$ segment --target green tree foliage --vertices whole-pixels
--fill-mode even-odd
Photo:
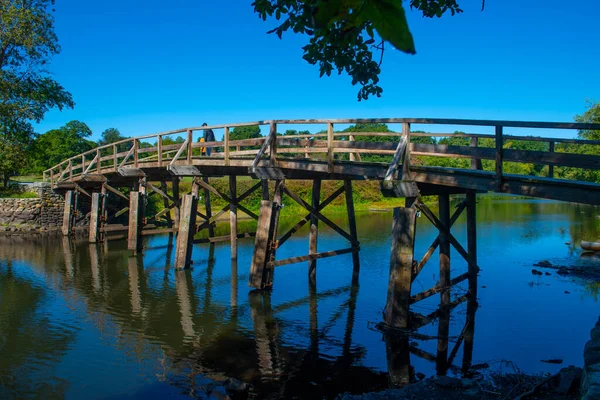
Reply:
[[[40,172],[55,165],[68,158],[89,150],[96,147],[96,143],[87,139],[93,133],[85,123],[78,121],[71,121],[61,128],[51,130],[39,136],[35,141],[31,155],[34,171]]]
[[[256,138],[261,138],[261,130],[259,126],[243,126],[239,127],[235,127],[230,133],[230,141],[239,140],[249,139]]]
[[[120,131],[118,129],[114,128],[109,128],[105,130],[104,130],[101,135],[101,139],[99,140],[98,145],[101,146],[117,142],[128,138],[126,137],[121,135]]]
[[[416,53],[413,37],[408,26],[402,0],[256,0],[251,4],[261,19],[275,18],[280,24],[268,32],[277,34],[281,39],[284,32],[291,30],[295,33],[308,36],[309,42],[303,48],[304,53],[303,58],[310,64],[319,66],[321,76],[325,75],[330,76],[335,69],[339,74],[346,73],[352,78],[352,84],[361,86],[358,95],[358,100],[367,99],[373,95],[380,97],[383,89],[379,86],[379,79],[386,41],[402,52],[410,54]],[[409,6],[422,12],[424,17],[440,17],[447,12],[454,14],[462,12],[456,0],[409,0]]]
[[[600,183],[600,171],[577,168],[569,167],[560,167],[555,169],[555,177],[559,178],[595,182]],[[558,152],[593,155],[600,155],[600,146],[588,144],[564,144],[560,143],[556,145],[555,151]],[[575,121],[579,123],[591,123],[600,124],[600,102],[595,102],[588,100],[586,110],[583,114],[575,116]],[[600,140],[600,131],[586,130],[579,130],[577,139],[588,140]]]
[[[185,140],[183,137],[179,136],[175,137],[177,138],[173,138],[166,136],[165,135],[162,142],[164,147],[165,146],[175,144],[181,144],[185,142]],[[157,146],[157,143],[155,143],[155,146]]]
[[[3,148],[16,150],[4,153],[0,173],[6,182],[6,176],[14,172],[14,167],[25,166],[22,158],[22,150],[30,144],[33,136],[31,121],[41,121],[46,112],[53,108],[63,109],[65,107],[72,108],[74,103],[70,94],[59,84],[50,77],[47,67],[52,56],[59,53],[60,49],[54,29],[54,21],[48,9],[54,0],[0,0],[0,138]]]

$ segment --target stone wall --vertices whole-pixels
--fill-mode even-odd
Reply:
[[[63,196],[55,193],[52,189],[50,183],[36,183],[18,186],[19,191],[24,192],[34,192],[39,198],[0,198],[0,234],[59,230],[62,224],[64,205],[64,200]]]
[[[590,332],[591,340],[585,345],[584,354],[584,366],[581,384],[581,390],[582,400],[600,400],[600,317],[595,326]]]

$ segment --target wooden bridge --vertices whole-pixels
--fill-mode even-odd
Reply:
[[[353,255],[353,279],[358,281],[360,248],[352,198],[352,180],[378,180],[385,195],[406,198],[406,206],[394,209],[388,297],[384,319],[389,326],[404,328],[420,325],[409,314],[409,305],[440,293],[440,313],[457,305],[450,299],[450,287],[468,279],[470,293],[459,300],[476,302],[478,271],[476,249],[476,194],[490,191],[596,205],[600,204],[600,184],[554,178],[555,168],[600,169],[600,156],[584,154],[586,147],[600,145],[600,141],[539,137],[539,133],[554,129],[600,130],[600,124],[400,118],[396,119],[279,120],[189,128],[133,138],[99,147],[66,160],[44,172],[44,179],[51,182],[57,190],[65,191],[63,235],[70,235],[75,228],[74,221],[81,217],[81,196],[89,197],[89,241],[93,243],[107,239],[110,232],[127,231],[128,248],[135,252],[142,251],[142,235],[177,233],[175,267],[184,268],[190,265],[193,243],[231,241],[232,259],[237,259],[237,239],[250,236],[256,237],[249,284],[258,290],[272,287],[274,267],[308,261],[310,282],[314,287],[318,259],[349,253]],[[438,247],[440,252],[440,282],[432,288],[419,294],[411,294],[411,284]],[[419,211],[439,230],[439,235],[419,262],[414,255],[415,227]],[[281,260],[276,259],[276,251],[307,222],[310,226],[309,254]],[[283,196],[287,196],[307,210],[305,215],[289,232],[279,235],[279,217]],[[335,251],[317,252],[319,221],[349,241],[349,247]],[[343,193],[346,199],[349,233],[322,214],[323,209]],[[427,127],[436,126],[487,127],[491,134],[443,133],[411,133],[411,124]],[[402,132],[335,132],[335,126],[373,123],[400,124]],[[547,166],[547,177],[509,174],[502,171],[507,162]],[[270,127],[267,137],[230,141],[230,128],[263,125]],[[429,161],[448,157],[470,159],[470,168],[448,168],[422,164],[425,156]],[[467,250],[452,236],[451,227],[465,209],[467,216]],[[450,279],[450,245],[468,262],[468,272]],[[304,199],[285,186],[285,180],[312,180],[312,199]],[[259,221],[256,233],[237,233],[238,210]],[[299,125],[320,125],[324,133],[300,135],[281,135],[278,130]],[[145,198],[151,195],[160,195],[164,200],[165,210],[153,216],[145,215]],[[445,145],[417,140],[423,136],[465,138],[464,145]],[[214,232],[215,222],[228,211],[231,230],[230,235],[217,237]],[[256,190],[262,190],[262,201],[258,216],[242,204]],[[336,180],[344,182],[330,197],[321,200],[321,180]],[[510,144],[521,141],[543,142],[545,151],[518,150]],[[423,195],[439,196],[439,212],[437,216],[419,199]],[[255,185],[243,193],[237,193],[238,176],[248,176],[257,180]],[[229,193],[223,193],[210,184],[210,178],[229,177]],[[224,140],[206,143],[198,141],[204,129],[213,129]],[[124,198],[129,205],[108,216],[108,202]],[[465,194],[465,200],[451,214],[449,194]],[[213,215],[210,195],[222,198],[228,205]],[[533,136],[511,136],[506,132],[516,128],[531,128]],[[179,189],[181,178],[192,179],[191,193],[182,194]],[[110,224],[110,220],[128,212],[128,224]],[[205,214],[197,210],[201,190],[204,195]],[[195,239],[196,233],[208,229],[208,239]],[[172,136],[183,135],[182,143],[173,142]],[[491,162],[491,170],[484,170],[482,161]],[[157,222],[162,216],[166,222],[162,228]],[[374,155],[379,156],[378,162],[369,161]],[[209,157],[205,151],[208,147],[213,151]]]

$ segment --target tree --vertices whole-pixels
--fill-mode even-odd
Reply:
[[[255,12],[265,21],[273,17],[282,23],[267,33],[276,33],[281,40],[284,31],[291,30],[295,33],[309,36],[309,43],[303,47],[304,53],[303,58],[312,65],[319,65],[320,75],[330,76],[334,69],[340,74],[345,71],[352,79],[352,85],[360,84],[358,100],[367,99],[372,95],[380,97],[383,89],[378,84],[385,48],[385,43],[388,42],[400,51],[410,54],[416,54],[413,38],[408,26],[402,0],[255,0],[252,4]],[[452,15],[462,12],[456,0],[409,0],[410,7],[421,11],[424,17],[440,17],[449,11]],[[374,58],[373,50],[378,52],[379,56]]]
[[[259,126],[242,126],[236,127],[230,132],[230,141],[236,140],[240,140],[256,138],[261,138],[261,131]]]
[[[49,77],[47,66],[52,56],[58,54],[60,50],[54,28],[54,21],[48,9],[54,0],[0,0],[0,136],[4,149],[11,148],[15,150],[19,146],[26,149],[33,137],[33,130],[30,121],[40,122],[47,111],[53,108],[63,109],[65,107],[72,108],[74,103],[70,94],[59,84]],[[3,160],[0,172],[3,177],[14,172],[13,168],[19,166],[18,161],[22,165],[21,150],[3,153],[3,157],[18,157],[11,160]]]
[[[119,130],[115,128],[109,128],[105,130],[104,130],[101,135],[101,139],[99,140],[98,145],[101,146],[113,143],[127,139],[127,137],[122,136]]]
[[[35,140],[31,157],[34,161],[34,170],[40,172],[57,164],[66,159],[92,149],[96,147],[96,143],[85,138],[92,136],[92,132],[88,126],[84,123],[79,121],[70,121],[64,126],[58,129],[51,130],[41,135]]]

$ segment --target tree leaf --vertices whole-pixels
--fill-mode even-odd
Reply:
[[[399,50],[414,55],[416,51],[412,35],[409,29],[404,10],[400,0],[365,0],[363,12],[365,17],[372,21],[374,27],[382,38],[390,43]]]

